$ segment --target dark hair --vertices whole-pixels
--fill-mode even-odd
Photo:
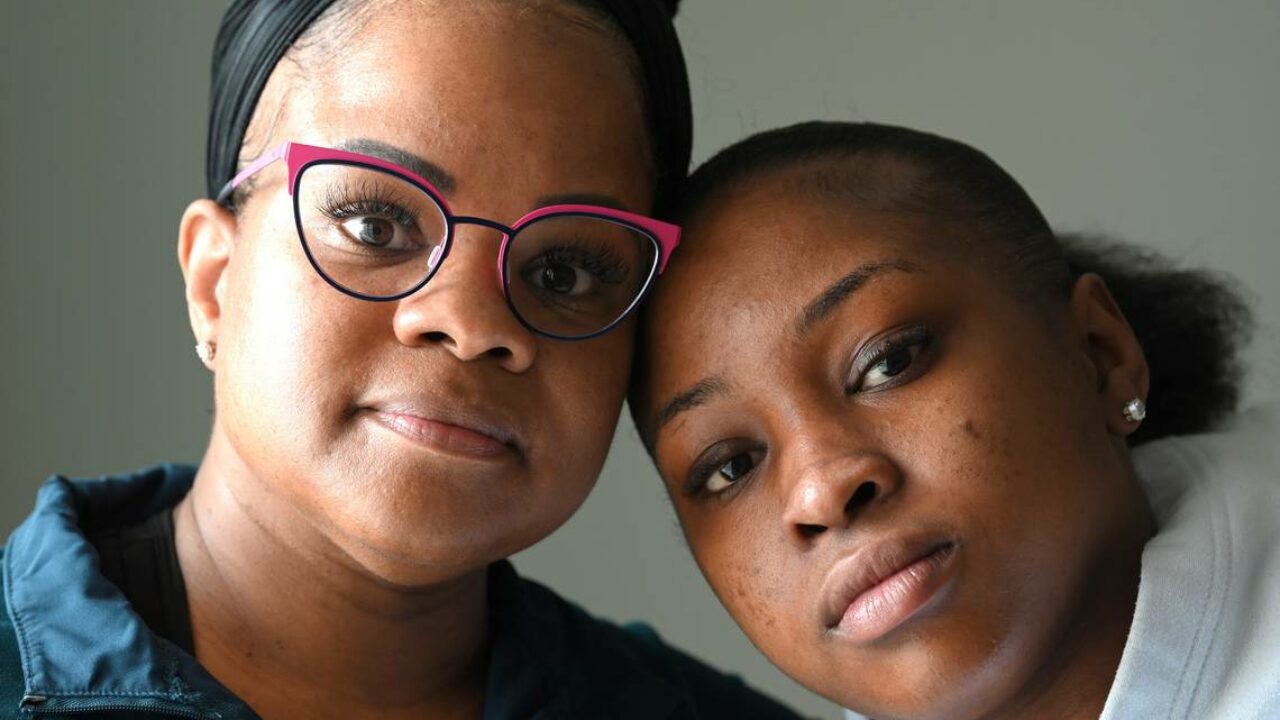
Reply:
[[[797,190],[866,209],[958,221],[963,228],[978,229],[985,246],[996,250],[995,263],[1035,302],[1063,302],[1078,276],[1089,271],[1102,276],[1145,352],[1151,373],[1148,417],[1129,441],[1135,445],[1165,436],[1205,431],[1237,407],[1243,373],[1240,351],[1252,331],[1252,313],[1227,278],[1204,271],[1179,269],[1158,254],[1095,236],[1057,235],[1024,189],[988,156],[966,144],[920,131],[874,123],[810,122],[756,134],[718,153],[693,173],[680,199],[678,217],[687,224],[744,183],[768,172],[805,167],[804,177],[789,180]],[[638,348],[629,406],[643,440],[652,449],[639,413],[647,382],[642,348]]]
[[[223,16],[213,53],[206,159],[206,181],[209,197],[216,197],[219,191],[237,172],[246,132],[269,76],[280,60],[299,43],[306,44],[309,33],[330,22],[341,24],[355,0],[235,0]],[[685,62],[672,22],[679,0],[566,0],[571,4],[589,9],[617,30],[635,52],[658,183],[655,202],[665,207],[673,189],[686,178],[692,142],[692,110]]]
[[[1147,358],[1150,371],[1149,415],[1128,439],[1132,446],[1163,437],[1201,432],[1210,429],[1236,409],[1240,400],[1241,382],[1246,374],[1241,352],[1254,332],[1252,310],[1239,294],[1232,279],[1207,270],[1179,268],[1167,258],[1149,250],[1098,235],[1064,233],[1058,236],[1073,277],[1090,271],[1101,276],[1131,326]]]
[[[746,181],[774,171],[805,166],[806,173],[796,181],[795,189],[832,202],[845,202],[869,210],[936,218],[969,228],[982,228],[988,235],[1008,243],[1010,252],[1004,254],[1013,278],[1032,288],[1067,294],[1071,287],[1063,256],[1048,221],[1018,182],[985,154],[968,145],[935,135],[902,127],[862,122],[808,122],[756,134],[719,152],[693,173],[680,197],[678,216],[685,222]]]

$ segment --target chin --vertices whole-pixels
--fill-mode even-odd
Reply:
[[[887,663],[881,663],[877,676],[892,678],[893,686],[889,693],[881,686],[859,696],[851,695],[849,688],[859,682],[865,682],[865,670],[861,674],[857,663],[844,663],[848,683],[837,682],[827,688],[829,697],[871,717],[905,717],[917,720],[963,720],[986,717],[1002,709],[1026,687],[1038,665],[1036,659],[1039,655],[1035,646],[1016,642],[1008,632],[997,642],[998,633],[988,638],[966,632],[949,642],[923,643]]]
[[[458,507],[439,502],[433,505],[409,505],[346,516],[337,529],[342,550],[364,571],[381,582],[402,587],[420,586],[450,581],[481,570],[534,544],[548,535],[564,522],[559,516],[542,519],[532,517],[528,509],[535,503],[517,503],[510,509]]]

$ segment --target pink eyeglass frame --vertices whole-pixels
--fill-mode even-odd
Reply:
[[[497,261],[498,278],[509,308],[522,324],[535,333],[564,340],[585,340],[607,333],[632,313],[652,288],[657,276],[663,273],[672,254],[681,242],[681,228],[676,225],[634,213],[607,207],[581,204],[559,204],[538,208],[526,214],[509,226],[479,217],[455,215],[440,191],[423,177],[401,166],[373,156],[287,141],[266,152],[234,176],[218,193],[216,202],[224,204],[235,189],[255,174],[279,160],[285,160],[288,171],[287,193],[293,197],[302,173],[311,165],[325,163],[358,165],[376,168],[407,180],[429,195],[441,210],[446,221],[446,236],[429,263],[428,272],[422,281],[408,290],[391,296],[373,296],[354,291],[336,282],[318,265],[305,241],[298,202],[293,202],[299,239],[310,262],[323,279],[340,292],[359,299],[378,302],[398,300],[413,294],[426,285],[444,262],[452,248],[456,224],[472,224],[492,228],[503,235]],[[657,260],[633,302],[603,329],[582,336],[569,336],[552,333],[533,326],[517,310],[511,298],[506,265],[507,252],[513,236],[529,223],[550,216],[581,216],[601,218],[626,226],[649,238],[657,248]]]

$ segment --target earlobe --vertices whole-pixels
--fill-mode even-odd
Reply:
[[[189,316],[194,336],[198,345],[216,347],[224,293],[225,271],[229,262],[236,230],[236,218],[230,211],[211,200],[202,199],[191,202],[184,213],[180,225],[178,244],[178,259],[184,277]],[[212,369],[214,355],[201,355],[201,360]]]
[[[1141,418],[1131,412],[1133,399],[1145,402],[1149,389],[1149,369],[1142,349],[1131,327],[1100,276],[1088,272],[1076,281],[1071,297],[1071,311],[1077,326],[1082,329],[1082,341],[1094,377],[1099,410],[1110,432],[1119,436],[1127,436],[1138,428]]]

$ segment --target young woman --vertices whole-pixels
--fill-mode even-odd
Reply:
[[[199,468],[168,466],[88,483],[52,478],[3,553],[5,612],[0,617],[0,711],[41,718],[368,718],[789,717],[781,708],[663,644],[650,632],[627,632],[593,619],[544,588],[518,578],[503,558],[544,538],[582,503],[601,468],[625,391],[635,330],[629,317],[677,245],[678,228],[644,216],[688,164],[690,117],[687,83],[668,8],[655,0],[423,0],[419,1],[241,0],[228,9],[215,48],[208,156],[209,198],[191,202],[179,226],[178,251],[198,356],[214,375],[216,411],[208,450]]]
[[[985,155],[961,143],[906,129],[873,124],[812,123],[765,133],[724,151],[694,174],[686,200],[683,249],[646,312],[631,406],[673,499],[690,547],[719,598],[757,646],[792,677],[824,696],[873,718],[1259,718],[1280,716],[1280,556],[1275,539],[1280,522],[1276,410],[1268,409],[1230,419],[1241,377],[1235,348],[1248,329],[1248,312],[1230,291],[1205,274],[1173,271],[1140,254],[1127,256],[1098,245],[1062,245],[1021,187]]]

